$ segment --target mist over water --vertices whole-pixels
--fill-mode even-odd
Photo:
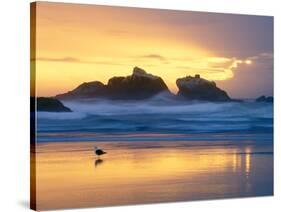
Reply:
[[[89,140],[97,138],[97,134],[103,133],[110,134],[124,134],[128,133],[143,134],[148,133],[167,134],[195,135],[210,134],[210,136],[215,133],[232,133],[241,135],[252,134],[260,134],[264,133],[272,135],[273,129],[273,104],[267,103],[257,103],[253,101],[243,102],[232,102],[220,103],[202,102],[194,101],[192,102],[180,101],[161,97],[157,97],[146,101],[122,101],[88,100],[63,102],[65,106],[69,107],[73,112],[69,113],[60,113],[38,112],[37,132],[39,133],[38,140],[49,140],[56,139],[56,135],[62,135],[67,132],[67,136],[62,136],[69,140],[78,138],[82,140]]]

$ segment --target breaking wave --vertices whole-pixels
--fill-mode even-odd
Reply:
[[[37,132],[45,134],[56,133],[68,133],[68,138],[75,134],[97,133],[170,133],[191,134],[237,132],[241,134],[252,133],[273,133],[273,105],[268,103],[244,102],[230,102],[222,103],[200,102],[184,102],[159,97],[148,101],[90,101],[92,100],[62,102],[74,112],[68,113],[60,113],[38,112]]]

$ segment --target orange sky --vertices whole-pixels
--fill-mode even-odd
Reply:
[[[244,21],[239,19],[243,16],[175,11],[115,7],[56,3],[45,3],[41,2],[36,4],[36,59],[31,62],[36,63],[36,91],[38,96],[50,96],[65,92],[73,89],[83,82],[98,80],[106,83],[111,76],[122,76],[131,74],[133,67],[138,66],[155,75],[161,76],[167,84],[171,91],[176,92],[177,90],[175,82],[177,78],[188,75],[201,74],[202,77],[222,83],[223,88],[230,88],[230,94],[237,96],[241,95],[235,87],[231,82],[235,77],[236,70],[257,64],[256,61],[266,55],[268,59],[272,53],[270,45],[256,46],[242,30]],[[241,26],[242,35],[237,34],[239,30],[225,38],[226,34],[216,33],[221,30],[227,30],[232,23],[233,28]],[[244,48],[245,44],[239,41],[243,38],[249,39],[247,50],[239,49],[239,45]],[[232,17],[227,20],[220,16]],[[262,40],[257,38],[256,43]],[[232,43],[238,42],[236,46]]]

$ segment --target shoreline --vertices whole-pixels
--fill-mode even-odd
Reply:
[[[215,142],[210,146],[203,142],[201,145],[192,146],[195,142],[128,142],[122,141],[120,142],[74,142],[45,142],[37,144],[36,151],[37,206],[38,209],[49,209],[108,206],[182,201],[259,196],[273,195],[273,148],[271,144],[248,143],[244,145],[224,145]],[[93,147],[97,144],[109,153],[98,159],[93,153]]]
[[[203,133],[182,133],[176,132],[172,133],[166,132],[131,132],[123,133],[125,132],[114,133],[86,132],[38,132],[36,135],[36,139],[38,143],[51,142],[92,142],[116,142],[120,141],[135,142],[171,142],[175,141],[182,142],[188,141],[197,142],[236,142],[236,143],[255,142],[273,143],[273,130],[269,132],[261,132],[257,133],[255,132],[241,133],[237,132]]]

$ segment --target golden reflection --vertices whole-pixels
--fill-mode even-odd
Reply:
[[[238,163],[237,159],[238,161],[237,156],[237,151],[236,149],[233,153],[232,160],[232,164],[233,172],[236,172],[237,170]]]
[[[36,190],[37,210],[68,208],[91,207],[151,203],[181,201],[228,197],[255,196],[256,189],[263,189],[266,194],[272,194],[272,188],[273,156],[253,154],[257,147],[250,146],[246,148],[242,146],[216,145],[212,146],[196,141],[196,145],[192,142],[182,142],[99,142],[99,146],[109,153],[101,160],[96,160],[93,150],[94,143],[88,142],[76,142],[40,143],[36,145],[36,162],[35,166]],[[260,180],[265,180],[266,186],[260,187]],[[267,151],[272,151],[271,146]]]
[[[227,184],[220,185],[212,184],[226,174],[233,175],[233,157],[230,151],[222,147],[210,148],[179,148],[174,144],[170,142],[162,142],[160,148],[149,148],[149,144],[137,144],[141,147],[130,148],[131,144],[122,143],[121,147],[116,147],[111,143],[104,143],[100,145],[109,153],[102,159],[96,160],[92,151],[93,144],[89,142],[79,142],[75,143],[50,143],[42,145],[38,145],[37,153],[37,198],[40,209],[71,207],[77,207],[109,205],[150,202],[179,200],[184,197],[189,199],[196,198],[195,194],[207,194],[212,191],[217,193],[224,192],[227,188]],[[153,189],[153,193],[147,193],[148,189]],[[80,149],[84,151],[73,151],[73,149],[78,150]]]
[[[245,169],[247,179],[249,177],[251,162],[251,150],[248,146],[245,151]]]
[[[251,162],[251,148],[249,147],[248,146],[245,150],[245,170],[246,182],[245,186],[246,192],[249,192],[251,188],[251,185],[249,177],[250,176]]]

